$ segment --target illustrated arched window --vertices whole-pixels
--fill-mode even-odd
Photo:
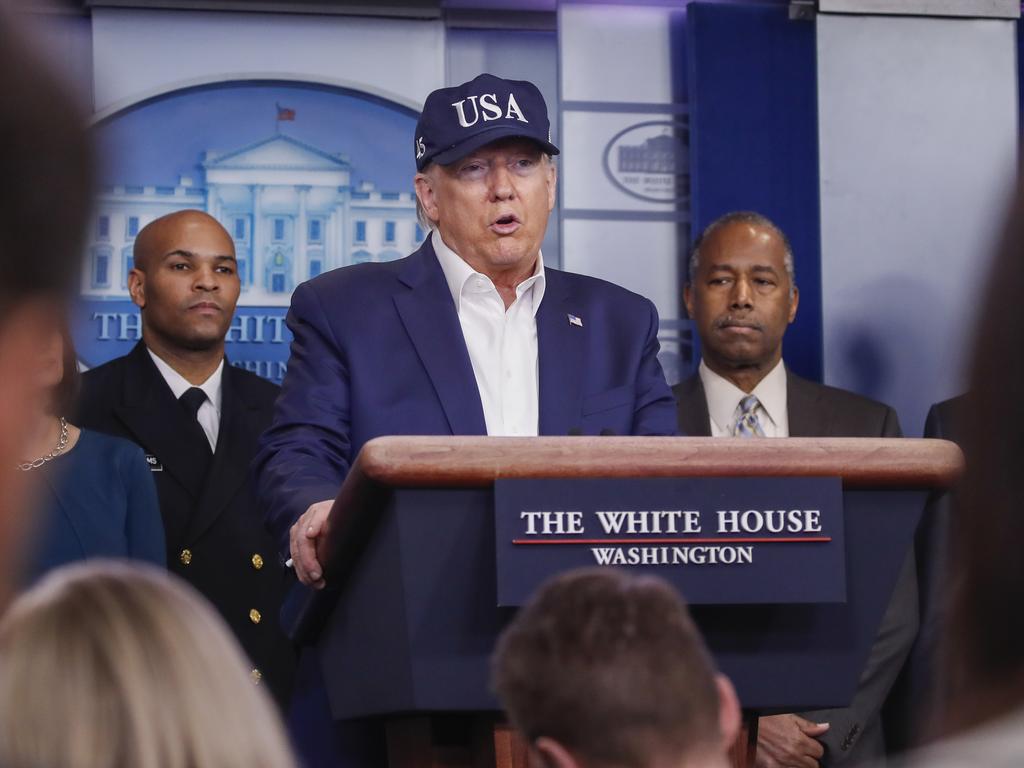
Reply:
[[[311,278],[315,277],[322,273],[324,264],[324,253],[322,249],[311,249],[308,253],[308,277]]]
[[[372,254],[365,250],[359,250],[352,253],[351,260],[354,264],[370,262],[374,261]]]
[[[110,288],[110,264],[112,256],[112,249],[109,247],[96,247],[92,249],[91,270],[91,287],[95,289]]]
[[[308,235],[307,242],[312,243],[323,243],[324,239],[323,235],[324,231],[324,220],[320,218],[311,218],[308,223]]]
[[[122,249],[122,266],[121,285],[122,289],[127,290],[128,286],[128,274],[133,269],[134,263],[132,246],[127,246]]]
[[[243,248],[236,246],[236,262],[239,280],[243,289],[247,288],[251,283],[251,279],[249,267],[250,255],[247,247]]]

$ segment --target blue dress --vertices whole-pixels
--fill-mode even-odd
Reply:
[[[142,449],[128,440],[82,429],[79,440],[70,451],[34,471],[43,473],[35,522],[29,542],[29,555],[25,562],[25,583],[32,583],[49,570],[71,562],[96,557],[137,559],[162,566],[166,564],[163,526],[154,483]]]

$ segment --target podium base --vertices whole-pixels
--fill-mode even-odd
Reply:
[[[506,722],[491,714],[453,715],[414,716],[389,719],[386,725],[388,768],[528,768],[526,743]]]
[[[759,715],[744,710],[741,726],[735,742],[730,750],[730,760],[733,768],[754,768],[755,764]]]
[[[415,716],[389,719],[386,725],[388,768],[528,768],[527,745],[520,735],[506,722],[491,714]],[[740,731],[730,751],[730,761],[733,768],[754,768],[757,742],[758,714],[744,712]]]

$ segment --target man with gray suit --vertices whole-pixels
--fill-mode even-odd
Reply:
[[[782,361],[782,343],[787,325],[794,321],[799,303],[790,244],[784,233],[766,217],[750,212],[733,212],[718,219],[706,228],[692,249],[684,296],[687,309],[701,340],[702,359],[697,373],[675,387],[680,431],[691,436],[744,437],[901,437],[897,415],[890,407],[849,392],[809,381],[792,374]],[[882,758],[885,749],[880,713],[887,695],[902,667],[914,639],[918,622],[916,582],[912,552],[904,565],[850,707],[840,709],[760,717],[756,764],[761,768],[854,765]]]

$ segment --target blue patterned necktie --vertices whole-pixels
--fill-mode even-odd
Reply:
[[[733,431],[733,435],[741,438],[766,437],[757,415],[757,410],[761,405],[756,395],[751,394],[744,397],[740,402],[737,408],[739,413]]]

